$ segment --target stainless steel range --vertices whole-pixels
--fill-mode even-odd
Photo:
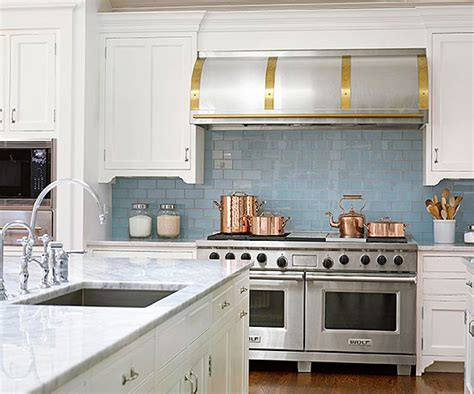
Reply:
[[[336,234],[314,233],[293,233],[280,237],[225,236],[221,235],[210,236],[208,240],[197,242],[198,258],[226,260],[238,259],[255,261],[250,273],[250,359],[298,361],[298,372],[310,372],[312,362],[344,362],[386,364],[396,364],[399,375],[409,374],[415,362],[416,320],[416,243],[405,239],[340,239]]]

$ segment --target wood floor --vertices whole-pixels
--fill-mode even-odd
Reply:
[[[312,374],[303,373],[299,375],[296,371],[296,363],[284,362],[250,361],[250,394],[301,394],[305,393],[338,394],[360,394],[364,393],[377,394],[391,393],[404,394],[416,393],[423,394],[438,393],[463,394],[463,374],[431,373],[425,374],[421,377],[409,376],[397,376],[394,368],[390,366],[379,366],[339,364],[322,364],[312,363]]]

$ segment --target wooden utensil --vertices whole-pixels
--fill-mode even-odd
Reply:
[[[437,196],[435,196],[437,195],[433,196],[433,201],[436,205],[439,201],[439,200]]]
[[[447,220],[448,216],[447,212],[444,208],[441,212],[441,216],[443,220]]]
[[[448,219],[450,220],[454,219],[456,213],[456,209],[453,206],[449,205],[448,204],[447,209]]]
[[[456,201],[454,196],[450,196],[449,199],[449,205],[454,208],[455,208],[455,205]]]
[[[442,191],[442,197],[446,199],[448,198],[450,193],[449,190],[450,189],[444,188]]]
[[[440,216],[438,208],[437,209],[436,205],[431,205],[427,207],[427,211],[432,215],[434,219],[440,219]]]
[[[425,199],[425,206],[428,207],[431,205],[434,205],[433,201],[431,199],[427,199],[426,201]]]

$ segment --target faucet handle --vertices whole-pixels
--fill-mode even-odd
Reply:
[[[18,241],[16,242],[21,244],[23,249],[23,253],[31,253],[34,244],[34,240],[31,238],[25,236],[16,240]]]
[[[49,244],[50,249],[54,250],[58,250],[63,249],[63,243],[59,241],[50,241]]]
[[[83,255],[87,254],[87,250],[71,250],[69,251],[64,251],[69,255],[74,254]]]

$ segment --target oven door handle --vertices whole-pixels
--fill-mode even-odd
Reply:
[[[397,277],[375,276],[359,276],[325,275],[319,275],[307,274],[306,279],[309,281],[330,281],[353,282],[377,282],[400,283],[411,283],[416,284],[416,277]]]
[[[303,274],[297,275],[294,274],[290,275],[284,274],[280,275],[276,274],[271,275],[265,274],[255,274],[251,273],[250,276],[250,280],[281,280],[286,281],[284,280],[291,281],[303,281],[304,279]]]

